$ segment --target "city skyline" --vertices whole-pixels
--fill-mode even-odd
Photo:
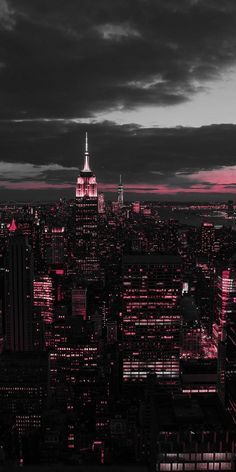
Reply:
[[[69,6],[61,2],[38,2],[34,0],[29,4],[23,0],[2,0],[0,7],[0,34],[2,46],[0,60],[0,85],[2,94],[0,120],[0,199],[5,200],[50,200],[62,197],[73,198],[77,174],[83,159],[83,144],[85,132],[89,132],[91,153],[100,191],[108,193],[108,198],[113,198],[122,172],[126,199],[197,200],[225,200],[234,196],[236,183],[235,174],[236,124],[234,87],[236,74],[236,10],[233,0],[215,1],[194,0],[177,3],[173,0],[156,2],[139,0],[134,9],[131,1],[114,0],[111,7],[107,0],[95,4],[71,1]]]
[[[236,64],[236,0],[0,0],[0,471],[22,470],[31,471],[61,470],[82,471],[132,472],[236,470],[236,115],[235,102]]]

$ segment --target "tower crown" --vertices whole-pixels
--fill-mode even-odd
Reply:
[[[17,227],[14,217],[13,217],[11,222],[8,226],[8,230],[11,232],[15,232],[17,229]]]
[[[86,131],[85,143],[84,166],[82,170],[81,170],[77,179],[76,192],[76,197],[80,198],[87,197],[97,197],[97,186],[96,177],[90,167],[89,161],[88,140],[88,135]]]

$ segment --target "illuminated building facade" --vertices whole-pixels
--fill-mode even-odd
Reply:
[[[226,333],[225,350],[223,351],[225,355],[225,403],[226,407],[230,413],[233,420],[236,425],[236,322],[235,317],[229,320],[227,324]]]
[[[236,274],[235,269],[228,268],[222,270],[218,276],[217,281],[216,307],[217,313],[217,321],[214,327],[219,343],[219,392],[235,423],[236,423]]]
[[[215,230],[214,225],[213,223],[203,222],[201,228],[201,253],[207,255],[205,256],[209,256],[212,252],[214,247],[215,237]]]
[[[72,301],[72,316],[78,316],[82,317],[83,320],[86,320],[87,316],[87,289],[82,287],[77,287],[79,288],[73,288],[71,293]]]
[[[6,262],[6,346],[8,350],[16,352],[19,351],[28,351],[32,350],[32,313],[33,291],[33,260],[31,248],[23,234],[14,229],[10,233]]]
[[[236,275],[235,271],[231,268],[226,268],[228,269],[223,269],[217,277],[216,286],[216,313],[217,321],[222,330],[227,321],[233,319],[236,315]]]
[[[177,256],[133,255],[124,257],[123,264],[123,291],[122,295],[123,301],[122,318],[123,340],[122,348],[123,352],[123,382],[142,382],[146,380],[148,373],[154,372],[160,382],[174,388],[179,381],[180,329],[181,314],[179,305],[182,285],[181,280],[181,259]]]
[[[65,262],[66,254],[66,246],[65,227],[52,227],[44,226],[43,235],[43,239],[44,259],[47,266],[59,267],[63,267]]]
[[[63,266],[65,259],[66,253],[65,249],[66,243],[65,232],[65,228],[63,227],[53,227],[51,230],[52,235],[51,238],[51,263],[56,266]]]
[[[49,348],[52,342],[52,324],[54,320],[54,298],[53,281],[51,277],[47,275],[43,275],[41,276],[35,276],[33,284],[33,290],[34,306],[33,310],[34,314],[34,341],[36,349]]]
[[[83,170],[80,171],[80,174],[77,180],[76,191],[76,235],[75,254],[77,262],[79,276],[85,280],[92,280],[97,278],[99,269],[98,257],[97,240],[98,236],[97,232],[98,218],[98,201],[96,177],[90,168],[88,146],[88,138],[86,132],[85,157]]]

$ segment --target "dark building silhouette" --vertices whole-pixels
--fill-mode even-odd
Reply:
[[[24,235],[19,232],[15,229],[10,230],[10,234],[6,262],[6,290],[5,294],[6,298],[6,348],[11,351],[28,351],[32,350],[32,315],[33,271],[33,260],[31,248]]]
[[[227,214],[230,219],[230,217],[232,218],[234,214],[234,205],[232,200],[229,200],[227,203]]]

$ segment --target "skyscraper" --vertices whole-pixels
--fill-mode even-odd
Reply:
[[[84,166],[79,175],[76,187],[76,230],[75,253],[77,263],[79,278],[89,281],[97,279],[99,266],[98,260],[97,239],[98,211],[98,202],[96,177],[90,168],[88,145],[88,137],[86,132],[85,154],[84,159]]]
[[[81,316],[85,321],[87,317],[87,289],[82,287],[77,287],[79,288],[72,288],[71,294],[72,302],[72,316]]]
[[[236,271],[230,267],[221,271],[217,278],[216,309],[217,320],[214,328],[218,333],[218,354],[219,376],[219,392],[221,397],[224,401],[226,407],[229,411],[235,423],[236,423],[236,318]]]
[[[124,190],[122,182],[122,177],[120,174],[120,180],[118,188],[118,204],[119,202],[120,206],[122,206],[124,202]]]
[[[214,245],[215,239],[215,230],[214,225],[213,223],[203,222],[201,226],[201,253],[207,256],[208,256],[212,253]]]
[[[60,226],[54,227],[45,225],[43,228],[41,242],[41,253],[43,258],[44,264],[44,270],[48,270],[55,273],[59,274],[63,274],[66,266],[67,258],[67,248],[68,250],[65,228],[64,226]]]
[[[33,285],[33,290],[34,304],[33,308],[34,320],[34,348],[40,348],[50,347],[52,339],[52,324],[54,320],[53,317],[54,302],[53,281],[51,277],[47,275],[38,275],[34,278]],[[41,338],[43,342],[41,343]]]
[[[123,257],[123,308],[122,312],[123,338],[123,382],[144,382],[149,372],[155,373],[160,382],[172,388],[178,383],[179,373],[179,354],[180,344],[179,340],[180,330],[180,308],[179,304],[181,293],[181,258],[177,256],[153,255],[133,255]]]
[[[10,234],[9,241],[6,264],[6,349],[13,351],[27,351],[32,350],[32,310],[33,266],[33,261],[31,248],[28,243],[24,235],[16,230],[10,230]]]

